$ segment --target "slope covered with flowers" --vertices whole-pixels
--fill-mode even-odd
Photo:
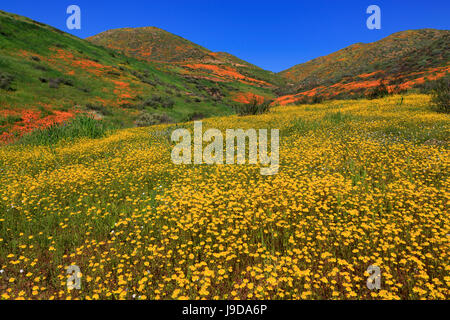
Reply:
[[[124,28],[109,30],[88,38],[92,43],[123,52],[128,55],[142,60],[165,63],[169,69],[187,76],[202,79],[208,79],[217,82],[241,82],[256,87],[275,87],[284,83],[284,79],[276,74],[262,69],[225,52],[213,52],[188,40],[156,27],[143,27],[141,28]]]
[[[298,96],[293,100],[299,102],[303,96],[311,94],[311,90],[316,90],[313,95],[318,95],[326,98],[341,97],[352,95],[364,94],[382,81],[389,85],[390,89],[397,92],[415,87],[420,87],[427,81],[432,81],[449,74],[450,62],[450,30],[420,29],[398,32],[378,41],[370,43],[357,43],[335,52],[292,67],[279,73],[291,82],[292,86],[291,91]],[[285,100],[292,100],[292,97],[286,97]]]
[[[376,100],[336,101],[323,104],[277,107],[267,114],[258,116],[213,118],[203,121],[204,128],[280,128],[280,172],[273,176],[261,176],[257,165],[174,165],[170,158],[172,146],[168,139],[171,129],[169,125],[121,130],[101,140],[81,140],[73,144],[62,143],[51,148],[11,146],[0,148],[0,296],[4,298],[49,299],[186,299],[264,299],[446,299],[450,298],[449,257],[449,152],[448,148],[449,116],[429,111],[429,96],[409,95],[402,98],[397,96]],[[82,275],[81,290],[68,291],[66,269],[71,265],[79,265]],[[370,291],[366,286],[366,270],[372,264],[381,268],[381,290]]]
[[[174,121],[184,121],[199,113],[204,117],[232,114],[233,97],[236,93],[251,91],[263,95],[274,97],[272,76],[276,78],[274,74],[256,67],[225,53],[208,53],[207,55],[214,63],[203,60],[202,64],[197,64],[140,60],[110,48],[104,48],[36,21],[0,10],[0,144],[18,139],[31,128],[36,129],[63,122],[78,112],[96,113],[103,119],[120,127],[131,127],[142,113],[166,114]],[[169,47],[174,44],[188,43],[188,41],[167,33],[165,44]],[[162,50],[163,55],[176,53]],[[120,46],[122,42],[117,40],[116,46]],[[164,101],[169,103],[163,104],[154,101]],[[32,118],[25,114],[33,114]],[[228,62],[223,64],[218,61]]]

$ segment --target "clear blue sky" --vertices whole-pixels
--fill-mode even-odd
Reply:
[[[155,26],[181,36],[214,51],[225,51],[268,70],[277,72],[320,56],[326,55],[357,42],[373,42],[398,31],[423,28],[450,29],[450,0],[369,0],[315,0],[311,1],[293,0],[173,0],[129,0],[125,1],[85,0],[36,0],[32,1],[20,0],[1,0],[0,9],[25,16],[48,24],[82,38],[90,36],[109,29],[125,27]],[[80,5],[82,17],[82,29],[70,31],[66,26],[66,8],[72,4]],[[366,26],[366,8],[373,3],[381,8],[382,30],[369,30]]]

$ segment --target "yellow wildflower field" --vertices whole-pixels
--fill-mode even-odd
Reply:
[[[274,107],[269,114],[242,117],[236,116],[205,119],[202,126],[225,130],[229,128],[280,128],[280,167],[277,175],[261,176],[258,165],[174,165],[171,160],[170,132],[174,124],[122,130],[98,140],[85,139],[69,144],[63,142],[53,147],[6,146],[0,149],[0,295],[2,299],[446,299],[450,298],[449,253],[449,116],[430,111],[429,96],[411,94],[374,100],[331,101],[322,104]],[[368,290],[366,269],[372,265],[380,267],[381,286],[380,290]],[[80,289],[67,287],[67,268],[73,265],[79,266]],[[177,125],[192,128],[192,123]]]

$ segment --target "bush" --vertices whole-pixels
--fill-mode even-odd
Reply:
[[[90,93],[91,91],[91,89],[89,88],[83,87],[79,87],[81,88],[76,88],[79,90],[85,93]]]
[[[121,75],[120,73],[116,71],[111,70],[107,72],[107,74],[115,77],[119,77]]]
[[[169,97],[161,96],[157,95],[148,99],[143,102],[143,105],[146,106],[154,108],[159,108],[172,109],[175,104],[174,100]]]
[[[132,109],[141,110],[145,109],[145,105],[143,104],[138,104],[140,103],[136,104],[126,103],[119,106],[122,108],[128,109]]]
[[[157,113],[152,114],[145,112],[144,112],[140,114],[140,116],[136,119],[135,123],[137,127],[143,127],[150,126],[163,123],[169,123],[173,122],[172,118],[171,118],[166,114],[155,114]]]
[[[15,90],[11,87],[12,81],[13,83],[14,77],[13,76],[5,73],[0,73],[0,89],[2,89],[8,91],[13,91]]]
[[[432,96],[432,101],[434,105],[434,110],[439,112],[450,113],[450,80],[447,76],[447,78],[443,78],[435,82],[434,88],[433,88],[431,96]]]
[[[324,100],[324,98],[323,97],[318,95],[314,95],[311,99],[311,104],[319,104],[323,102]]]
[[[271,103],[274,101],[270,100],[267,100],[261,101],[255,96],[254,96],[249,103],[236,105],[235,104],[234,108],[237,114],[241,116],[248,115],[257,115],[269,112]]]
[[[50,70],[45,66],[38,64],[35,65],[33,65],[33,69],[34,68],[37,70],[43,71],[45,72]]]
[[[146,103],[150,103],[152,107],[156,108],[158,107],[171,109],[174,105],[175,104],[173,100],[171,98],[162,96],[155,96],[148,100],[147,99]]]
[[[59,87],[59,82],[55,79],[48,79],[49,87],[53,89],[58,89]]]
[[[389,92],[386,85],[385,85],[384,81],[380,81],[380,84],[372,90],[370,91],[368,95],[368,99],[376,99],[384,97],[390,94],[389,93]]]
[[[36,130],[28,134],[23,136],[19,142],[19,144],[28,145],[52,145],[62,140],[71,141],[84,137],[94,139],[104,137],[108,131],[115,128],[105,122],[96,120],[89,116],[81,115],[74,118],[71,122],[60,125],[55,125],[42,129]]]
[[[170,98],[166,98],[162,103],[163,108],[165,108],[172,109],[175,104],[174,100]]]
[[[58,81],[63,84],[69,86],[74,86],[74,84],[72,80],[70,79],[58,78]]]
[[[150,98],[145,100],[143,103],[144,107],[145,106],[151,107],[156,109],[159,105],[161,100],[161,96],[154,96]]]
[[[95,111],[104,116],[110,116],[113,114],[110,109],[103,105],[99,105],[87,104],[86,107],[89,110]]]
[[[62,84],[69,86],[73,86],[73,81],[69,79],[60,78],[57,78],[53,79],[48,79],[49,87],[57,89]],[[41,81],[42,83],[42,80]]]

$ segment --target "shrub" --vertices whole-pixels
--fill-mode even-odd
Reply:
[[[262,101],[260,100],[255,96],[248,102],[250,103],[234,105],[234,108],[237,114],[242,116],[247,115],[256,115],[266,113],[270,110],[270,106],[273,101],[271,100],[266,100]]]
[[[33,64],[33,68],[35,68],[36,70],[45,71],[43,72],[48,71],[50,70],[45,66],[38,64],[34,65]]]
[[[2,89],[8,91],[13,91],[15,90],[11,87],[12,81],[13,83],[14,77],[13,76],[5,73],[0,73],[0,89]]]
[[[49,87],[53,89],[58,89],[59,87],[59,81],[56,80],[58,79],[48,79]]]
[[[157,109],[158,107],[168,109],[172,109],[175,104],[174,100],[169,97],[162,96],[156,95],[144,101],[142,105],[150,107]]]
[[[323,102],[324,100],[324,98],[323,97],[318,95],[314,95],[311,99],[311,104],[319,104]]]
[[[162,103],[162,107],[165,108],[172,109],[175,104],[174,100],[170,98],[166,98]]]
[[[53,79],[48,79],[49,87],[57,89],[62,84],[69,86],[73,86],[73,81],[69,79],[60,78],[57,78]],[[41,81],[42,83],[42,80]]]
[[[119,106],[126,109],[132,109],[141,110],[145,109],[145,105],[143,104],[136,104],[126,103]]]
[[[76,88],[79,90],[85,93],[90,93],[91,91],[91,89],[86,87],[79,87],[81,88]]]
[[[86,107],[87,109],[98,112],[99,113],[104,116],[109,116],[113,114],[109,108],[103,105],[99,105],[87,104]]]
[[[148,70],[141,71],[130,70],[130,73],[140,80],[142,82],[148,84],[152,86],[156,86],[159,82],[160,83],[157,79],[150,79],[150,74]],[[125,68],[124,70],[121,71],[125,71]],[[124,67],[119,67],[122,68]]]
[[[135,122],[136,126],[140,127],[144,127],[163,123],[170,123],[174,121],[166,114],[157,114],[155,113],[151,114],[146,112],[142,112],[136,120]]]
[[[107,72],[107,74],[115,77],[119,77],[121,75],[120,73],[116,71],[111,70]]]
[[[319,104],[324,102],[326,97],[318,95],[315,95],[311,97],[309,96],[302,96],[297,98],[295,102],[289,104],[291,105],[310,104]],[[337,95],[336,94],[335,98],[342,99],[349,99],[349,97],[346,97],[341,93]]]
[[[57,82],[58,80],[60,84],[63,84],[68,86],[72,86],[74,85],[72,80],[71,79],[57,78]]]
[[[156,86],[157,85],[156,82],[155,82],[151,80],[146,79],[142,79],[141,82],[148,84],[152,86]]]
[[[157,108],[159,104],[160,100],[159,102],[160,97],[158,96],[154,96],[150,98],[145,100],[143,103],[144,106],[152,107],[153,108]]]
[[[384,81],[380,81],[379,85],[369,92],[368,97],[370,99],[376,99],[384,97],[390,94],[389,93],[389,92],[386,85],[385,85]]]
[[[439,112],[450,113],[450,79],[447,77],[436,81],[433,89],[431,94],[432,98],[432,101],[434,105],[434,110]]]

